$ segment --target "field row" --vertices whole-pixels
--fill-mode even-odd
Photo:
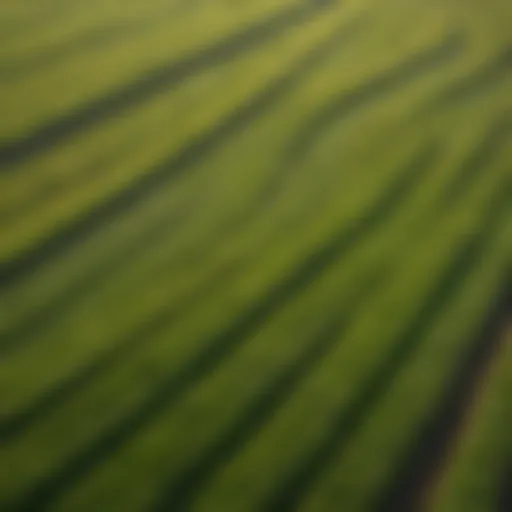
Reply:
[[[3,44],[0,53],[0,94],[12,97],[0,126],[0,459],[0,503],[13,510],[276,510],[409,510],[419,495],[433,457],[450,432],[446,414],[468,394],[485,341],[485,322],[510,313],[512,110],[512,42],[498,15],[457,3],[395,0],[218,2],[145,1],[114,2],[66,3],[48,0],[36,5],[26,1],[0,8]],[[435,510],[489,512],[507,457],[487,458],[512,440],[502,427],[509,361],[505,355],[493,368],[485,399],[476,413],[474,430],[464,432],[431,501]],[[471,473],[478,465],[488,480],[477,486]],[[467,509],[468,485],[481,494]],[[508,13],[505,3],[494,0],[496,9]]]

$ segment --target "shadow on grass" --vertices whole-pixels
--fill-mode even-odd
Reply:
[[[41,481],[24,497],[18,507],[24,510],[38,506],[43,508],[50,504],[63,492],[121,449],[135,434],[143,429],[167,410],[187,391],[203,378],[215,371],[222,362],[229,357],[275,315],[294,297],[302,292],[331,266],[337,262],[365,236],[379,228],[399,206],[400,200],[407,196],[411,189],[439,157],[440,149],[436,144],[430,143],[423,146],[400,174],[399,178],[388,187],[371,207],[349,225],[343,227],[337,235],[305,257],[284,279],[273,286],[256,302],[248,307],[223,330],[213,335],[199,345],[207,347],[194,357],[177,372],[171,374],[159,384],[155,392],[113,426],[102,433],[86,447]]]
[[[0,146],[0,165],[8,172],[8,166],[22,162],[52,148],[78,134],[94,127],[150,99],[160,92],[172,89],[190,77],[204,70],[237,58],[250,49],[271,40],[297,25],[308,22],[313,16],[322,12],[329,6],[337,4],[339,0],[331,0],[323,2],[300,2],[287,7],[261,21],[204,49],[193,55],[160,66],[124,85],[118,89],[94,100],[77,109],[66,113],[38,127],[31,133],[19,139]]]
[[[509,461],[508,464],[504,471],[500,487],[497,508],[497,512],[509,512],[512,501],[512,461]]]
[[[256,434],[281,406],[285,404],[293,393],[296,387],[329,353],[339,342],[343,332],[351,319],[365,302],[380,286],[386,275],[382,268],[365,279],[357,293],[350,302],[349,306],[339,312],[294,361],[287,365],[284,372],[268,384],[255,400],[248,404],[233,424],[214,441],[200,456],[181,472],[175,480],[168,483],[155,501],[152,510],[189,510],[194,494],[209,478]]]
[[[111,44],[119,42],[140,32],[144,28],[138,23],[118,23],[104,26],[98,26],[74,36],[68,40],[49,46],[30,56],[13,62],[0,63],[0,82],[12,82],[23,78],[28,79],[27,75],[32,75],[62,63],[80,53],[102,49]]]
[[[444,456],[456,438],[464,414],[481,382],[487,368],[499,350],[503,336],[501,336],[505,320],[509,320],[512,310],[512,281],[509,277],[498,292],[493,304],[489,308],[488,317],[481,330],[470,345],[467,354],[461,358],[460,365],[454,369],[454,373],[445,395],[441,400],[436,411],[432,415],[414,441],[408,454],[397,469],[396,473],[375,504],[375,510],[391,510],[399,512],[407,512],[413,510],[421,510],[427,487],[443,469]],[[510,502],[504,510],[510,510]],[[492,225],[488,231],[493,232]]]
[[[464,101],[467,101],[474,97],[485,93],[490,89],[499,84],[512,70],[512,46],[505,49],[494,59],[488,61],[478,70],[459,80],[455,81],[431,99],[427,100],[425,104],[419,112],[419,114],[434,110],[442,110]]]
[[[170,15],[175,17],[186,11],[196,7],[205,0],[186,0],[178,3],[172,2],[153,12],[133,18],[120,19],[107,24],[92,26],[66,39],[41,48],[39,52],[13,62],[0,63],[0,81],[9,82],[25,79],[37,72],[43,72],[80,54],[100,49],[105,50],[108,46],[125,41],[132,36],[148,32],[164,19],[168,19]],[[28,29],[23,27],[23,21],[19,25],[18,32],[26,34]],[[53,22],[57,21],[54,16],[49,17],[45,10],[44,16]],[[41,19],[32,20],[39,29]],[[10,31],[15,33],[12,27],[7,27]],[[65,10],[63,10],[60,17],[65,14]]]
[[[462,163],[456,173],[454,178],[448,185],[443,195],[441,202],[441,207],[448,207],[456,200],[464,195],[481,173],[486,172],[493,158],[512,141],[512,112],[507,112],[496,122],[492,125],[479,144],[476,145]]]
[[[152,338],[175,322],[203,297],[218,288],[238,270],[238,265],[232,265],[221,269],[211,278],[181,298],[180,302],[167,305],[154,313],[133,332],[120,338],[113,343],[111,348],[106,350],[95,359],[77,370],[74,374],[62,380],[39,396],[25,409],[0,421],[0,445],[13,440],[21,436],[31,427],[37,427],[37,422],[41,420],[96,380],[107,373],[139,349],[150,343]]]
[[[421,343],[436,318],[450,301],[474,266],[478,264],[484,249],[495,232],[495,227],[506,209],[506,199],[502,193],[498,200],[493,202],[479,230],[458,247],[446,269],[418,312],[412,319],[380,365],[347,406],[340,409],[330,428],[325,434],[322,441],[284,481],[266,501],[262,510],[280,512],[296,510],[302,498],[332,462],[342,456],[343,452],[349,445],[351,439],[365,421],[372,408],[377,404],[397,374]],[[406,464],[407,470],[400,473],[393,481],[399,482],[401,492],[410,487],[406,484],[409,472],[414,472],[416,465]],[[396,499],[389,498],[380,502],[376,510],[398,510]]]
[[[74,168],[72,174],[64,180],[49,180],[40,185],[20,201],[0,209],[0,223],[6,226],[15,224],[22,225],[25,221],[30,222],[30,217],[42,211],[45,207],[66,196],[70,191],[77,190],[90,186],[98,179],[103,178],[110,168],[119,163],[120,159],[140,141],[139,135],[106,150],[88,162],[82,162]]]
[[[69,14],[69,7],[73,8],[73,2],[69,2],[65,0],[52,0],[54,1],[39,2],[33,8],[41,8],[28,16],[18,19],[7,16],[0,18],[0,44],[8,44],[10,38],[21,34],[25,35],[35,28],[37,29],[63,19],[63,18]]]
[[[332,36],[308,53],[284,76],[272,83],[257,96],[253,98],[238,110],[231,113],[227,118],[176,155],[145,173],[138,183],[120,191],[105,203],[95,206],[81,218],[17,259],[0,266],[0,287],[14,284],[68,248],[80,243],[83,237],[101,228],[103,224],[133,208],[148,195],[157,191],[178,175],[200,161],[239,130],[270,109],[328,58],[342,43],[347,42],[360,28],[363,18],[359,18],[354,21],[342,24]],[[114,270],[150,248],[161,236],[168,235],[177,221],[171,217],[151,226],[141,238],[133,241],[83,277],[60,295],[4,333],[0,342],[0,356],[15,352],[27,346],[38,332],[47,322],[59,315],[79,296],[93,289]],[[262,202],[226,227],[226,233],[235,231],[266,205]]]
[[[400,63],[396,67],[374,77],[352,90],[346,91],[327,104],[307,120],[305,125],[300,131],[287,151],[286,158],[295,161],[303,157],[322,135],[336,123],[373,103],[379,101],[384,95],[396,92],[425,73],[460,56],[466,47],[466,40],[459,34],[452,34],[440,43],[419,53]]]
[[[87,235],[98,230],[106,223],[135,207],[153,193],[181,176],[227,140],[266,112],[278,102],[314,69],[324,54],[333,50],[333,41],[337,44],[344,38],[345,34],[336,33],[334,37],[316,47],[280,78],[271,83],[258,94],[233,111],[210,129],[196,138],[176,154],[156,165],[134,181],[132,185],[114,193],[109,199],[95,206],[60,230],[50,235],[36,246],[26,250],[16,259],[0,264],[0,288],[11,286],[36,270],[45,263],[72,246],[77,245]]]

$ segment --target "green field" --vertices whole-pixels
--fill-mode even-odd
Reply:
[[[22,511],[367,512],[504,512],[512,510],[512,289],[512,2],[505,0],[6,0],[0,2],[0,512]]]

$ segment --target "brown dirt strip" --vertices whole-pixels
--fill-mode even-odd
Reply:
[[[246,340],[260,329],[262,325],[279,312],[292,298],[304,290],[336,263],[367,234],[376,229],[392,214],[400,203],[399,198],[408,192],[409,173],[430,166],[441,150],[437,144],[429,142],[415,154],[404,174],[388,187],[365,214],[347,226],[344,222],[338,234],[310,253],[292,269],[288,275],[267,290],[258,300],[248,307],[224,329],[214,333],[201,343],[206,348],[195,356],[177,372],[170,373],[144,401],[105,430],[90,443],[62,463],[61,467],[43,478],[21,498],[20,504],[13,504],[12,510],[37,510],[49,508],[67,490],[111,458],[139,432],[173,406],[181,396],[218,367],[221,363],[233,354]],[[498,213],[501,209],[501,201],[497,200],[494,206]],[[467,253],[470,257],[474,252],[468,247]]]
[[[512,329],[512,317],[509,310],[504,321],[505,324],[500,332],[496,333],[495,340],[491,339],[489,343],[492,347],[492,354],[482,369],[481,374],[476,378],[467,400],[465,410],[463,410],[458,424],[454,429],[451,441],[446,448],[438,465],[436,473],[431,475],[431,479],[426,482],[419,510],[433,511],[433,507],[432,500],[436,493],[436,490],[442,482],[445,474],[449,467],[450,463],[457,455],[458,449],[467,432],[469,431],[473,422],[479,413],[481,405],[486,397],[486,392],[495,369],[499,362],[500,356],[503,352],[507,337],[505,333]]]
[[[460,441],[469,427],[485,391],[490,376],[501,355],[505,340],[504,331],[512,325],[512,276],[509,275],[495,301],[490,307],[487,320],[478,334],[470,352],[455,376],[443,402],[437,412],[418,438],[417,443],[410,455],[392,480],[392,484],[376,504],[373,510],[400,512],[418,512],[431,510],[431,499],[434,491],[441,481],[452,458],[455,454]]]

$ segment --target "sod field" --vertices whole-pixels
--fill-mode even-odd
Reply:
[[[512,6],[511,0],[4,0],[0,4],[0,511],[121,512],[141,511],[246,512],[510,512],[512,508]]]

